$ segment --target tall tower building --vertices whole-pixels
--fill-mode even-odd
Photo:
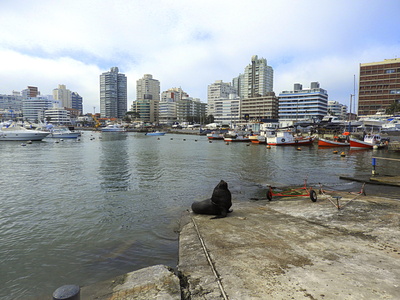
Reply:
[[[360,65],[359,93],[358,104],[358,115],[369,115],[374,114],[380,110],[385,110],[392,104],[395,102],[400,102],[400,58],[393,59],[386,59],[380,62],[364,63]]]
[[[100,76],[100,111],[101,117],[110,118],[123,118],[127,111],[127,79],[125,74],[119,73],[118,67],[112,67],[109,72],[102,73]]]
[[[54,100],[58,100],[60,103],[62,107],[71,108],[72,108],[72,94],[70,90],[66,88],[66,85],[60,84],[59,83],[58,88],[54,89],[53,90],[53,96]]]
[[[252,98],[257,97],[264,96],[273,91],[273,71],[272,67],[267,65],[267,60],[263,58],[259,59],[257,55],[253,55],[251,59],[251,64],[245,67],[244,75],[241,75],[241,79],[240,98]]]

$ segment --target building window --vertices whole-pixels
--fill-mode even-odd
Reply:
[[[389,74],[394,73],[395,73],[395,70],[393,69],[389,69],[385,70],[385,73]]]

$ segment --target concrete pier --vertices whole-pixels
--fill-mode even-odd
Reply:
[[[209,216],[188,214],[186,224],[182,229],[180,237],[179,269],[187,281],[187,299],[375,299],[400,299],[400,201],[366,196],[361,196],[345,205],[354,195],[341,193],[341,202],[344,206],[340,211],[325,197],[320,196],[317,202],[312,202],[307,198],[288,198],[270,202],[264,201],[234,203],[234,211],[227,218],[211,220]]]
[[[256,201],[233,201],[233,211],[226,218],[210,220],[211,216],[198,215],[188,212],[183,216],[180,236],[178,273],[164,266],[155,266],[133,272],[106,282],[96,284],[82,289],[82,299],[183,299],[187,300],[224,299],[370,299],[400,299],[400,201],[381,197],[359,196],[343,192],[335,192],[333,196],[340,197],[341,210],[337,209],[329,196],[319,195],[317,202],[313,202],[307,197],[275,198],[270,202],[266,200]]]

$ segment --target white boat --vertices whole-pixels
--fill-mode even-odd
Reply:
[[[384,146],[385,145],[381,143],[381,136],[377,134],[366,134],[363,140],[355,139],[354,138],[350,138],[350,148],[353,149],[371,149]]]
[[[293,145],[297,146],[298,145],[308,145],[313,144],[314,141],[314,137],[310,136],[302,137],[304,136],[294,136],[292,132],[288,131],[278,131],[275,136],[267,136],[267,144],[276,146]]]
[[[167,133],[165,132],[156,131],[154,132],[148,132],[144,135],[151,136],[163,136]]]
[[[400,131],[400,117],[396,117],[392,119],[387,123],[382,125],[382,131],[386,132],[399,131]]]
[[[102,132],[125,132],[126,130],[122,125],[118,124],[111,124],[109,125],[105,126],[107,127],[102,128]]]
[[[50,129],[50,134],[46,137],[49,138],[77,138],[81,136],[81,132],[77,131],[73,131],[68,128],[64,127],[56,127]]]
[[[31,130],[17,125],[13,123],[8,123],[6,124],[2,124],[6,126],[1,126],[0,131],[0,141],[40,141],[44,139],[45,137],[49,135],[49,132],[38,130]]]
[[[251,142],[249,138],[249,134],[246,132],[240,132],[232,131],[228,131],[228,133],[225,133],[224,136],[224,141],[227,142]]]
[[[224,138],[224,134],[218,131],[211,131],[213,132],[209,133],[206,135],[209,140],[223,140]]]

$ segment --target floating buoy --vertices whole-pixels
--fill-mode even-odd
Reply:
[[[160,140],[160,138],[156,138],[159,140]]]
[[[345,152],[341,152],[340,156],[341,154],[341,157],[345,157],[345,155],[346,157]]]
[[[338,154],[338,152],[339,151],[335,150],[334,149],[333,154]]]
[[[212,140],[209,140],[209,143],[212,143]]]
[[[59,143],[59,140],[56,140],[55,143]]]
[[[26,146],[26,144],[24,143],[22,143],[21,146]]]
[[[247,146],[250,146],[250,143],[247,143]]]
[[[60,139],[60,141],[65,141],[62,139]]]
[[[197,139],[194,141],[197,142]]]
[[[271,146],[269,145],[266,146],[267,149],[271,149]]]
[[[183,141],[186,141],[186,139],[183,139]]]
[[[29,140],[28,139],[27,144],[32,144],[32,142],[33,141]]]
[[[173,138],[170,138],[170,140],[173,140]]]
[[[227,145],[229,145],[229,142],[224,143]]]
[[[303,150],[299,147],[296,149],[299,151]]]

